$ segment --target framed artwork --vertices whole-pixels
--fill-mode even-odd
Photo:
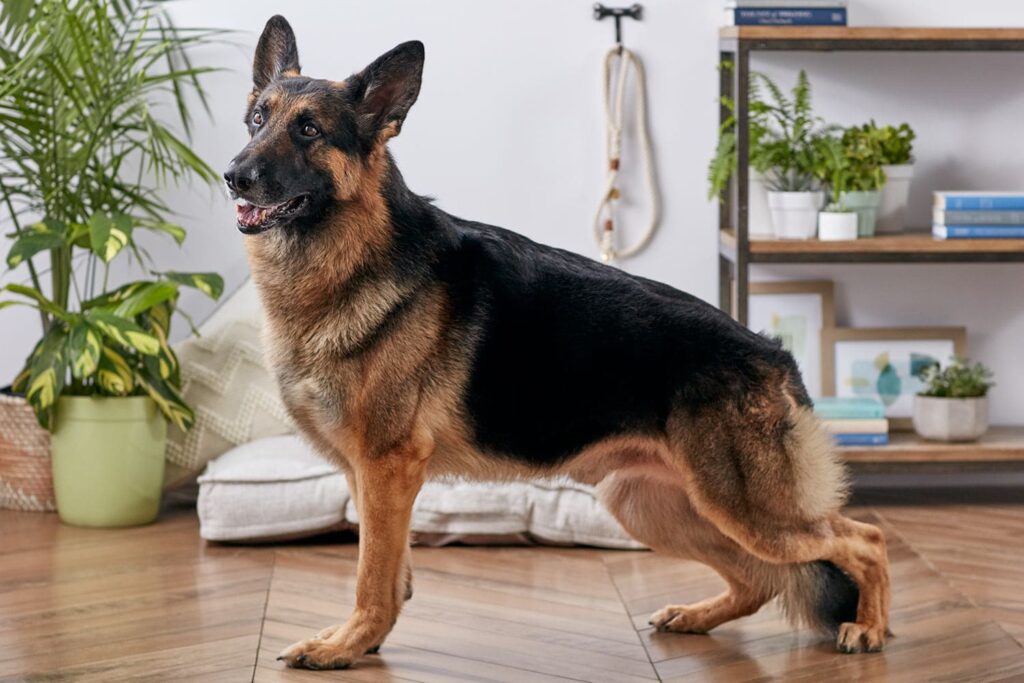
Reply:
[[[824,329],[835,327],[833,282],[825,280],[809,281],[788,281],[751,283],[749,291],[748,326],[753,330],[779,338],[785,348],[793,354],[798,364],[806,387],[811,396],[821,396],[823,391],[821,335]]]
[[[913,396],[924,386],[919,376],[923,369],[936,363],[946,364],[953,355],[966,357],[966,329],[962,327],[928,327],[924,328],[837,328],[825,329],[822,334],[824,394],[842,397],[868,397],[878,399],[885,405],[891,428],[901,430],[911,428]]]

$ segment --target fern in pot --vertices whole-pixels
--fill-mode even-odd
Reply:
[[[921,378],[926,387],[914,397],[913,414],[913,424],[916,432],[925,439],[951,442],[974,441],[983,435],[989,427],[987,392],[994,386],[991,371],[983,364],[968,365],[966,359],[954,358],[946,368],[940,368],[937,364],[926,369]]]
[[[222,279],[214,273],[159,272],[136,238],[142,231],[159,231],[180,244],[186,235],[157,194],[163,183],[194,178],[214,184],[218,175],[154,114],[168,108],[187,133],[190,123],[185,93],[204,98],[197,77],[207,70],[191,66],[186,50],[209,39],[211,32],[173,28],[157,3],[144,0],[45,0],[6,4],[0,20],[0,197],[13,230],[7,260],[9,283],[0,290],[0,307],[23,305],[38,309],[42,335],[11,388],[26,398],[43,427],[52,431],[53,478],[59,515],[67,523],[91,526],[118,526],[151,522],[158,513],[167,421],[188,430],[194,418],[181,396],[178,362],[167,340],[181,287],[193,287],[216,299],[222,291]],[[115,258],[143,271],[146,278],[113,287],[109,280]]]

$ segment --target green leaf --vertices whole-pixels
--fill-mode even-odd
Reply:
[[[150,361],[144,365],[142,370],[135,373],[135,380],[156,403],[158,407],[167,419],[183,431],[188,431],[194,423],[194,413],[188,406],[176,388],[161,378]]]
[[[34,301],[36,307],[62,320],[68,321],[68,313],[63,309],[33,288],[22,285],[12,283],[3,287],[0,291],[7,291],[24,296]]]
[[[131,219],[121,214],[116,214],[113,218],[101,212],[97,212],[90,217],[89,222],[91,248],[105,263],[109,263],[124,247],[128,245],[131,229]]]
[[[31,258],[40,252],[65,246],[64,238],[60,235],[48,232],[26,231],[15,240],[7,256],[7,266],[12,269]]]
[[[188,273],[168,272],[163,274],[167,279],[185,286],[196,288],[211,298],[215,300],[219,298],[223,292],[224,288],[224,282],[222,277],[215,273]]]
[[[178,292],[178,284],[173,282],[161,281],[146,284],[135,291],[129,296],[123,299],[114,311],[115,315],[125,318],[132,318],[166,301],[174,298]]]
[[[181,226],[166,222],[161,221],[157,222],[151,222],[141,223],[138,227],[154,231],[163,232],[170,235],[176,242],[179,246],[183,243],[186,237],[186,231]]]
[[[135,323],[118,316],[112,312],[97,308],[93,308],[86,311],[85,316],[87,320],[98,328],[106,336],[117,343],[131,348],[145,355],[156,355],[159,351],[160,346],[157,338],[148,333]]]
[[[101,353],[102,343],[100,335],[92,325],[81,319],[77,324],[73,325],[68,340],[68,353],[73,376],[78,379],[83,379],[92,376],[97,370]]]
[[[65,347],[67,332],[63,325],[54,325],[49,330],[41,345],[38,355],[33,359],[25,393],[27,400],[33,408],[40,425],[48,430],[52,425],[52,409],[64,386],[66,374],[66,364]]]
[[[126,359],[116,350],[108,346],[103,346],[98,362],[97,381],[100,387],[106,394],[114,396],[124,396],[130,394],[135,388],[134,374]]]

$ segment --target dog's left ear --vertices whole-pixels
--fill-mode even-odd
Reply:
[[[256,91],[261,91],[282,74],[299,75],[300,67],[295,36],[291,26],[283,16],[275,15],[269,19],[259,40],[255,53],[253,67],[253,80]]]
[[[397,135],[408,112],[416,100],[420,89],[425,52],[423,44],[418,41],[409,41],[399,45],[377,59],[360,73],[350,79],[353,89],[360,130],[369,140],[386,140]]]

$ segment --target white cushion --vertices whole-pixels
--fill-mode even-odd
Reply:
[[[202,538],[218,541],[255,541],[304,536],[358,524],[358,514],[349,494],[345,477],[296,436],[265,438],[235,448],[209,463],[201,478],[198,505]],[[612,548],[640,548],[644,546],[631,539],[596,499],[592,488],[564,478],[523,482],[485,483],[460,481],[428,481],[417,498],[412,519],[413,536],[431,544],[485,539],[494,542],[497,536],[519,541],[523,536],[548,543],[589,545]]]

